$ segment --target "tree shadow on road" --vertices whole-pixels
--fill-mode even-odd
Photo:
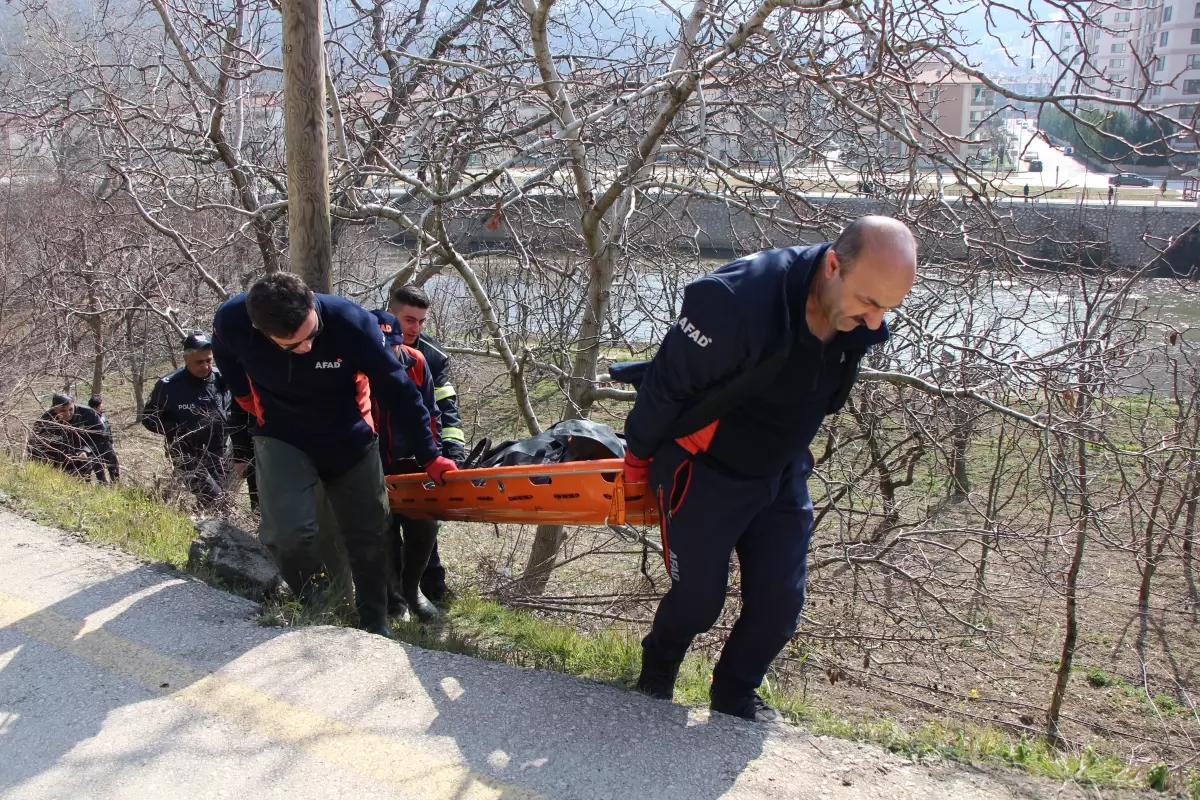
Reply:
[[[411,666],[438,714],[428,728],[428,735],[450,737],[471,769],[525,785],[554,798],[654,798],[658,800],[702,800],[724,796],[747,768],[761,754],[770,728],[673,704],[595,682],[545,671],[493,664],[451,654],[416,651],[410,654]]]
[[[416,752],[433,754],[435,764],[459,763],[505,798],[525,797],[529,791],[557,798],[649,798],[701,800],[723,796],[762,752],[769,729],[722,718],[710,723],[706,714],[586,680],[398,645],[366,634],[339,629],[266,629],[248,620],[256,606],[159,566],[142,566],[104,578],[43,609],[0,589],[0,792],[46,796],[51,787],[76,786],[81,794],[137,796],[157,780],[193,785],[197,776],[221,763],[240,787],[278,788],[293,781],[298,757],[324,759],[301,735],[247,736],[230,714],[193,701],[200,684],[224,666],[238,690],[274,699],[296,712],[291,721],[316,720],[311,740],[323,746],[343,735],[330,727],[343,724],[350,737],[361,731],[383,760],[401,761]],[[391,771],[374,769],[373,758],[351,753],[316,770],[332,782],[422,790],[424,777],[413,765]],[[453,773],[461,788],[432,793],[441,797],[467,793],[474,779]],[[183,701],[163,707],[141,705],[165,698]],[[45,555],[30,567],[35,575],[50,562]]]
[[[156,754],[131,745],[100,757],[88,752],[87,743],[108,726],[120,724],[122,710],[179,692],[273,636],[264,629],[251,639],[227,635],[243,625],[255,606],[236,596],[217,593],[167,567],[147,565],[107,578],[42,609],[0,590],[0,796],[55,770],[74,770],[71,781],[75,786],[103,785],[126,769],[143,765]],[[191,616],[188,631],[177,629],[177,617],[163,611],[199,601],[203,591],[205,613]],[[164,727],[163,736],[181,733]],[[162,719],[149,721],[151,725],[166,724]]]

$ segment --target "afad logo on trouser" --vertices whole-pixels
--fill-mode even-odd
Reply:
[[[663,491],[661,485],[658,490],[658,497],[660,528],[660,533],[665,564],[673,582],[678,582],[680,578],[680,571],[676,553],[669,547],[668,528],[670,515],[663,501]]]
[[[680,317],[677,324],[685,335],[701,347],[706,347],[711,343],[712,339],[706,336],[685,317]]]

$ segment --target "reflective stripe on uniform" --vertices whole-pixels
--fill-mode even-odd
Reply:
[[[446,385],[435,388],[434,395],[435,401],[439,402],[445,399],[456,396],[456,391],[452,385],[446,384]]]
[[[441,432],[443,440],[447,440],[461,442],[465,444],[465,437],[462,429],[454,427],[444,427]]]

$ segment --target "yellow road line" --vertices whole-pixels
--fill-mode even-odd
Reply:
[[[360,731],[306,708],[286,702],[222,676],[194,668],[161,653],[101,629],[79,634],[84,623],[41,608],[23,599],[0,592],[0,624],[135,683],[152,692],[200,710],[249,731],[303,751],[322,760],[427,800],[532,800],[542,797],[523,787],[503,783],[487,775],[428,754],[387,737]]]

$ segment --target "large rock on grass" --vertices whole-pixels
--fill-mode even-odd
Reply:
[[[266,599],[274,596],[281,590],[283,583],[279,569],[267,548],[254,536],[221,519],[205,519],[195,524],[198,535],[189,548],[188,566],[193,570],[208,570],[234,587],[259,599]]]

